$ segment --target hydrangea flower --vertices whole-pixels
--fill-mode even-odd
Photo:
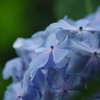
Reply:
[[[7,62],[3,71],[3,78],[5,79],[9,79],[7,78],[12,77],[13,81],[14,82],[18,82],[22,80],[23,79],[24,71],[25,73],[24,66],[25,68],[23,60],[20,58],[16,58],[14,59],[13,59]]]
[[[7,78],[12,77],[13,83],[7,87],[7,89],[4,95],[4,100],[75,100],[73,99],[82,100],[100,100],[100,88],[99,84],[100,78],[100,30],[99,32],[100,20],[99,18],[100,14],[100,6],[96,12],[97,13],[94,13],[85,17],[85,18],[74,21],[66,16],[62,19],[55,23],[51,24],[43,31],[36,32],[32,37],[27,39],[21,38],[19,38],[14,42],[13,47],[17,53],[18,57],[11,60],[7,62],[4,69],[2,74],[4,79],[9,79]],[[89,95],[85,93],[89,90]],[[90,90],[93,89],[91,94]],[[95,82],[97,86],[96,85],[94,89]]]
[[[99,59],[100,55],[100,32],[95,32],[97,33],[94,33],[88,43],[85,41],[77,43],[79,42],[77,42],[71,41],[70,44],[70,48],[71,48],[76,51],[74,53],[73,55],[70,59],[67,71],[68,72],[74,73],[76,70],[77,75],[79,71],[80,74],[89,75],[94,75],[92,74],[97,75],[95,74],[99,75],[100,69],[100,57]]]

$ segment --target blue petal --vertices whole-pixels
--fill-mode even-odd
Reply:
[[[92,48],[96,50],[100,48],[100,32],[95,32],[92,36],[90,43],[91,41],[91,44]]]
[[[36,72],[39,70],[37,69],[44,67],[44,64],[45,66],[48,61],[49,57],[51,51],[50,50],[46,50],[48,51],[42,52],[39,54],[35,56],[37,57],[34,57],[34,58],[31,62],[29,66],[29,69],[28,70],[30,73],[31,80],[33,80],[34,77]]]
[[[22,98],[22,93],[21,88],[22,90],[21,85],[21,83],[20,82],[18,83],[14,83],[7,87],[7,92],[6,90],[4,100],[18,100],[18,96],[21,96]]]
[[[81,20],[78,20],[73,24],[77,27],[81,27],[79,26],[83,27],[86,27],[89,23],[89,21],[85,19],[79,19]]]
[[[86,68],[85,67],[88,62],[90,58],[90,56],[86,56],[85,54],[85,56],[80,54],[74,53],[72,57],[70,59],[67,70],[67,73],[72,74],[80,75],[85,76],[87,76],[89,73],[89,71],[84,69]]]
[[[66,85],[66,90],[69,90],[74,89],[80,85],[82,84],[81,79],[81,77],[76,75],[67,75],[65,79]]]
[[[48,89],[48,85],[45,77],[41,71],[40,68],[36,73],[32,81],[31,82],[34,87],[38,90],[39,90],[42,95],[44,95],[45,91]]]
[[[68,53],[69,51],[64,49],[56,48],[54,48],[53,53],[53,59],[55,63],[57,63],[61,61]]]
[[[55,89],[64,90],[66,85],[66,84],[63,78],[62,73],[63,75],[63,72],[66,77],[65,68],[59,70],[51,68],[48,70],[48,78],[47,76],[48,83],[50,87]]]
[[[93,53],[91,52],[92,50],[92,49],[90,45],[90,44],[87,43],[83,41],[82,42],[70,40],[68,43],[68,45],[72,50],[76,52],[81,52],[79,53],[86,55],[90,55],[88,54]]]
[[[58,29],[71,30],[76,30],[76,27],[73,26],[68,23],[64,20],[60,20],[57,22],[49,25],[46,30]]]
[[[50,89],[48,89],[42,97],[41,100],[55,100],[54,97],[54,95]]]
[[[42,52],[34,57],[29,66],[29,70],[32,71],[30,70],[35,71],[33,70],[38,69],[44,66],[47,62],[49,58],[49,56],[51,51],[49,50],[45,50],[47,51]]]
[[[21,58],[17,58],[13,59],[7,62],[4,69],[2,75],[3,73],[3,78],[6,79],[10,78],[8,77],[13,77],[13,81],[15,82],[22,79],[23,73],[24,72],[23,67],[24,67],[23,62]]]
[[[64,67],[65,65],[66,67],[69,61],[67,57],[66,57],[58,63],[55,64],[54,68],[58,68],[59,69]]]
[[[22,96],[23,100],[40,100],[40,98],[39,94],[37,90],[31,86],[28,88],[28,93],[24,96],[23,97]]]
[[[47,39],[45,45],[45,47],[50,48],[50,46],[53,46],[51,45],[56,46],[58,42],[56,38],[56,34],[50,34]]]
[[[100,58],[97,56],[92,56],[87,63],[85,67],[85,70],[87,70],[93,75],[98,75],[99,78],[100,76],[99,77],[100,74],[100,66],[99,68],[100,64]]]
[[[68,30],[61,30],[59,31],[58,31],[56,36],[59,41],[60,42],[64,41],[65,38],[70,34],[72,33]]]

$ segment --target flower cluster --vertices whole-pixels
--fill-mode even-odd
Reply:
[[[3,71],[3,78],[7,80],[11,76],[13,81],[11,85],[7,87],[7,89],[5,93],[4,100],[100,100],[100,87],[99,83],[100,79],[100,7],[98,7],[97,11],[94,13],[89,15],[82,19],[75,21],[74,21],[66,16],[62,19],[57,22],[50,24],[44,31],[40,31],[32,35],[32,37],[27,39],[21,38],[19,38],[14,42],[13,47],[18,55],[18,57],[11,60],[7,62]]]

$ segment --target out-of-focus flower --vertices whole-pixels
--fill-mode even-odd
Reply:
[[[9,79],[7,78],[12,77],[13,81],[14,82],[18,82],[22,80],[23,78],[24,73],[25,71],[24,66],[25,68],[23,60],[20,58],[16,58],[14,59],[13,59],[7,62],[3,71],[3,78],[5,79]]]

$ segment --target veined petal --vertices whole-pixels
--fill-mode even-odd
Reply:
[[[52,68],[51,67],[48,71],[48,78],[47,76],[49,86],[52,88],[62,90],[66,89],[65,88],[66,84],[62,76],[63,73],[66,74],[64,71],[66,69],[59,69],[59,70]]]
[[[31,86],[29,86],[28,91],[28,92],[25,96],[24,95],[22,100],[40,100],[40,98],[39,94],[37,90]]]
[[[64,50],[66,49],[55,48],[53,51],[53,59],[55,63],[57,63],[61,61],[68,53],[70,51]]]
[[[27,70],[24,75],[24,77],[22,81],[22,87],[24,96],[25,95],[28,93],[28,87],[30,84],[30,74],[29,70]]]
[[[66,48],[67,47],[68,37],[67,35],[66,37],[63,41],[59,43],[58,47],[61,48]]]
[[[41,68],[48,62],[49,56],[51,52],[51,50],[46,50],[48,51],[42,52],[35,57],[34,58],[31,62],[29,66],[28,72],[29,70],[30,74],[31,80],[32,81],[34,77],[36,72],[37,72],[39,68]]]
[[[41,71],[40,68],[36,73],[32,81],[31,82],[34,87],[39,90],[42,95],[44,95],[44,94],[48,87],[47,82],[45,77]]]
[[[81,83],[81,77],[76,75],[67,75],[66,79],[65,77],[66,86],[66,90],[69,90],[74,89],[80,85]]]
[[[50,27],[49,25],[46,30],[57,29],[72,30],[77,30],[77,28],[69,24],[64,20],[59,20],[58,22],[51,24],[50,23]]]
[[[54,68],[59,68],[57,69],[63,68],[66,64],[66,67],[69,61],[67,57],[66,57],[64,58],[59,62],[55,64]]]
[[[46,51],[39,53],[41,54],[36,55],[36,57],[34,57],[29,66],[29,70],[31,70],[43,67],[47,62],[48,61],[51,50],[46,50]]]
[[[87,63],[85,67],[85,70],[89,70],[87,71],[93,75],[98,75],[99,77],[100,73],[100,58],[97,56],[92,56]]]
[[[18,96],[21,96],[22,97],[22,93],[21,88],[22,90],[21,86],[21,83],[20,82],[18,83],[14,83],[7,87],[7,91],[5,92],[5,96],[4,100],[18,100]],[[20,98],[20,100],[22,100],[22,98]]]
[[[81,42],[75,41],[70,40],[68,43],[68,46],[73,50],[77,52],[81,52],[79,53],[87,55],[90,53],[92,53],[93,50],[92,49],[90,46],[91,45],[87,45],[89,44],[84,42],[85,41]]]
[[[96,49],[100,48],[100,32],[96,32],[92,35],[91,42],[90,40],[92,48],[95,50],[98,50]]]
[[[58,44],[58,40],[56,38],[56,34],[50,34],[47,39],[45,45],[45,47],[50,48],[51,45],[56,46]]]
[[[61,42],[71,33],[69,30],[68,30],[62,30],[58,31],[56,36],[60,43]]]
[[[69,74],[74,74],[78,75],[87,76],[89,73],[89,71],[84,69],[86,68],[85,67],[88,62],[90,58],[90,56],[83,55],[75,53],[74,53],[72,57],[71,57],[68,65],[67,72]]]

